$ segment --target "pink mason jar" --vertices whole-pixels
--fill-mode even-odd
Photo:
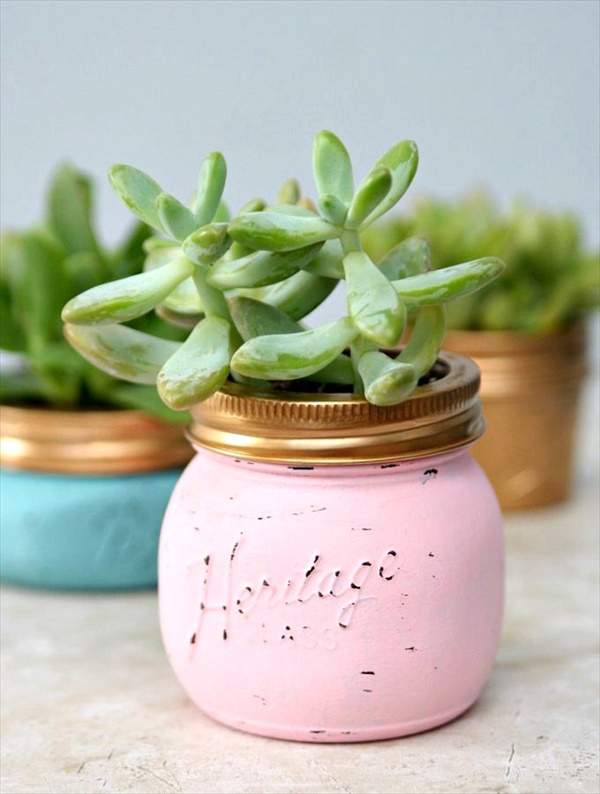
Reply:
[[[198,452],[175,487],[164,521],[159,554],[159,592],[162,635],[171,666],[192,700],[210,717],[240,730],[297,741],[351,742],[393,738],[433,728],[458,716],[476,702],[493,665],[499,641],[503,602],[503,542],[500,510],[492,488],[467,448],[485,429],[478,397],[479,373],[472,360],[442,352],[436,366],[436,378],[401,405],[381,408],[349,395],[258,394],[233,383],[194,410],[190,438]]]

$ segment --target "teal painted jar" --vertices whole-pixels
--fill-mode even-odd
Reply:
[[[183,466],[191,457],[192,451],[180,426],[166,424],[135,411],[69,412],[1,406],[2,431],[0,444],[0,575],[3,581],[32,587],[62,589],[121,589],[155,587],[157,578],[157,551],[160,528],[166,505]]]

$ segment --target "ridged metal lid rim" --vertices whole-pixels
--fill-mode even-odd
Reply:
[[[206,401],[194,407],[187,436],[194,445],[232,456],[266,462],[304,463],[316,465],[380,462],[427,456],[470,444],[483,433],[484,427],[478,395],[479,371],[474,362],[460,355],[442,352],[437,363],[446,374],[438,380],[419,388],[413,397],[397,405],[386,407],[373,406],[358,395],[273,393],[260,393],[239,384],[229,384]]]

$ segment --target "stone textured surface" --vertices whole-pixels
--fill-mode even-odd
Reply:
[[[574,500],[559,508],[510,516],[506,521],[508,560],[507,610],[502,648],[491,678],[478,704],[459,720],[428,733],[393,741],[353,745],[305,745],[253,737],[219,726],[191,706],[170,672],[159,638],[154,592],[107,595],[71,595],[4,588],[2,592],[2,794],[137,792],[144,793],[236,794],[329,793],[364,794],[477,792],[561,794],[598,791],[598,524],[599,520],[597,425],[582,429],[582,457]]]

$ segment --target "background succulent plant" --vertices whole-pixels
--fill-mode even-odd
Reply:
[[[7,231],[2,234],[0,265],[0,337],[2,350],[16,355],[16,363],[0,371],[0,400],[7,403],[36,403],[67,409],[111,406],[140,409],[167,418],[180,418],[159,401],[154,388],[132,386],[103,373],[76,354],[64,339],[61,311],[65,301],[82,291],[112,279],[126,278],[142,271],[146,255],[142,246],[152,232],[145,224],[139,223],[132,227],[122,244],[113,250],[108,250],[101,244],[94,228],[94,192],[90,178],[68,163],[57,168],[49,183],[46,205],[46,217],[40,225],[25,231]],[[186,334],[168,325],[152,313],[138,321],[138,327],[157,335],[182,340]]]
[[[92,288],[68,302],[63,311],[66,337],[85,358],[112,375],[145,384],[155,383],[163,400],[174,409],[185,409],[211,395],[230,377],[263,390],[282,386],[301,392],[309,380],[363,393],[369,401],[381,405],[394,404],[408,397],[434,364],[444,336],[444,303],[474,291],[501,272],[503,263],[489,256],[442,270],[431,271],[428,245],[420,239],[403,240],[376,265],[363,249],[361,234],[401,199],[414,177],[418,161],[416,144],[402,140],[381,157],[355,189],[350,156],[342,143],[332,132],[322,131],[314,138],[313,169],[318,196],[317,206],[302,198],[296,181],[285,182],[273,206],[259,199],[248,202],[232,220],[222,200],[226,174],[225,161],[220,153],[209,154],[202,166],[197,190],[188,207],[162,190],[154,180],[131,166],[117,165],[109,171],[113,188],[130,209],[158,233],[145,243],[149,254],[144,273]],[[348,314],[318,328],[306,328],[300,321],[330,294],[339,281],[345,282]],[[125,325],[153,310],[192,330],[181,345]],[[403,350],[392,353],[405,332],[410,311],[412,332]]]
[[[505,330],[541,333],[559,330],[566,327],[583,314],[600,305],[600,252],[586,247],[580,222],[572,212],[541,209],[524,200],[514,202],[508,211],[502,211],[487,191],[477,190],[454,201],[424,196],[401,216],[390,218],[366,231],[362,238],[364,247],[376,261],[394,246],[415,235],[424,237],[430,243],[432,267],[437,268],[481,256],[492,250],[506,263],[506,270],[500,277],[477,292],[461,298],[448,307],[447,320],[450,328],[477,330]]]

